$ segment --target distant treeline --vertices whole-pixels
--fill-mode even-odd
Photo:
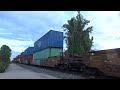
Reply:
[[[8,65],[9,65],[10,61],[11,53],[11,48],[10,50],[9,46],[5,45],[2,45],[1,49],[0,47],[0,72],[4,72]]]
[[[11,53],[11,48],[10,50],[9,46],[5,45],[2,45],[1,49],[0,47],[0,60],[6,61],[10,61]]]

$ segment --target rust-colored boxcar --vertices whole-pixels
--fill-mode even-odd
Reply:
[[[28,64],[32,64],[33,56],[34,55],[27,55],[26,57],[25,55],[25,59],[27,63]]]
[[[54,57],[45,58],[41,59],[40,62],[40,66],[55,67],[56,67],[56,64],[57,66],[60,61],[60,56],[52,56]]]
[[[89,67],[96,68],[103,72],[105,75],[112,76],[120,77],[120,48],[116,48],[118,49],[114,49],[104,50],[91,52],[91,54],[90,54],[88,59],[86,59],[86,61],[84,60],[85,63],[87,60],[89,63],[85,64]]]

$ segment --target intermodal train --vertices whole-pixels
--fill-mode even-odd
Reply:
[[[55,31],[56,30],[51,30],[48,32],[34,43],[34,47],[29,47],[23,52],[19,55],[14,58],[13,61],[16,62],[31,65],[36,65],[40,66],[56,68],[64,70],[70,70],[75,69],[82,72],[85,72],[92,75],[103,75],[111,76],[120,77],[120,48],[106,50],[92,51],[85,55],[81,57],[82,56],[76,55],[70,55],[69,52],[65,51],[64,53],[63,48],[63,32]]]

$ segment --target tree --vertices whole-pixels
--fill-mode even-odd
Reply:
[[[11,50],[7,45],[3,45],[0,50],[0,56],[1,60],[8,61],[10,61],[11,54]]]
[[[91,49],[93,42],[92,42],[93,40],[93,36],[91,39],[89,34],[92,32],[93,28],[91,25],[91,27],[87,27],[88,23],[90,23],[90,21],[85,19],[84,18],[80,13],[80,12],[79,10],[77,16],[72,18],[69,20],[68,19],[68,24],[64,24],[63,27],[66,35],[65,39],[66,38],[65,40],[67,45],[68,51],[71,55],[77,54],[82,55],[87,54]]]

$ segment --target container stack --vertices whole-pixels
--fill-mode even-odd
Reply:
[[[19,63],[20,63],[19,56],[19,55],[16,57],[16,61]]]
[[[26,64],[31,64],[32,62],[33,55],[34,51],[34,47],[28,47],[25,51],[24,53],[25,57],[25,61],[24,59],[25,63]]]
[[[25,57],[24,52],[23,52],[19,55],[18,59],[19,57],[20,63],[25,63],[24,59]]]
[[[56,31],[52,30],[51,30],[42,37],[34,43],[34,50],[33,59],[33,63],[36,65],[40,65],[40,61],[41,59],[50,57],[55,56],[60,56],[60,52],[64,51],[63,50],[63,32]]]

